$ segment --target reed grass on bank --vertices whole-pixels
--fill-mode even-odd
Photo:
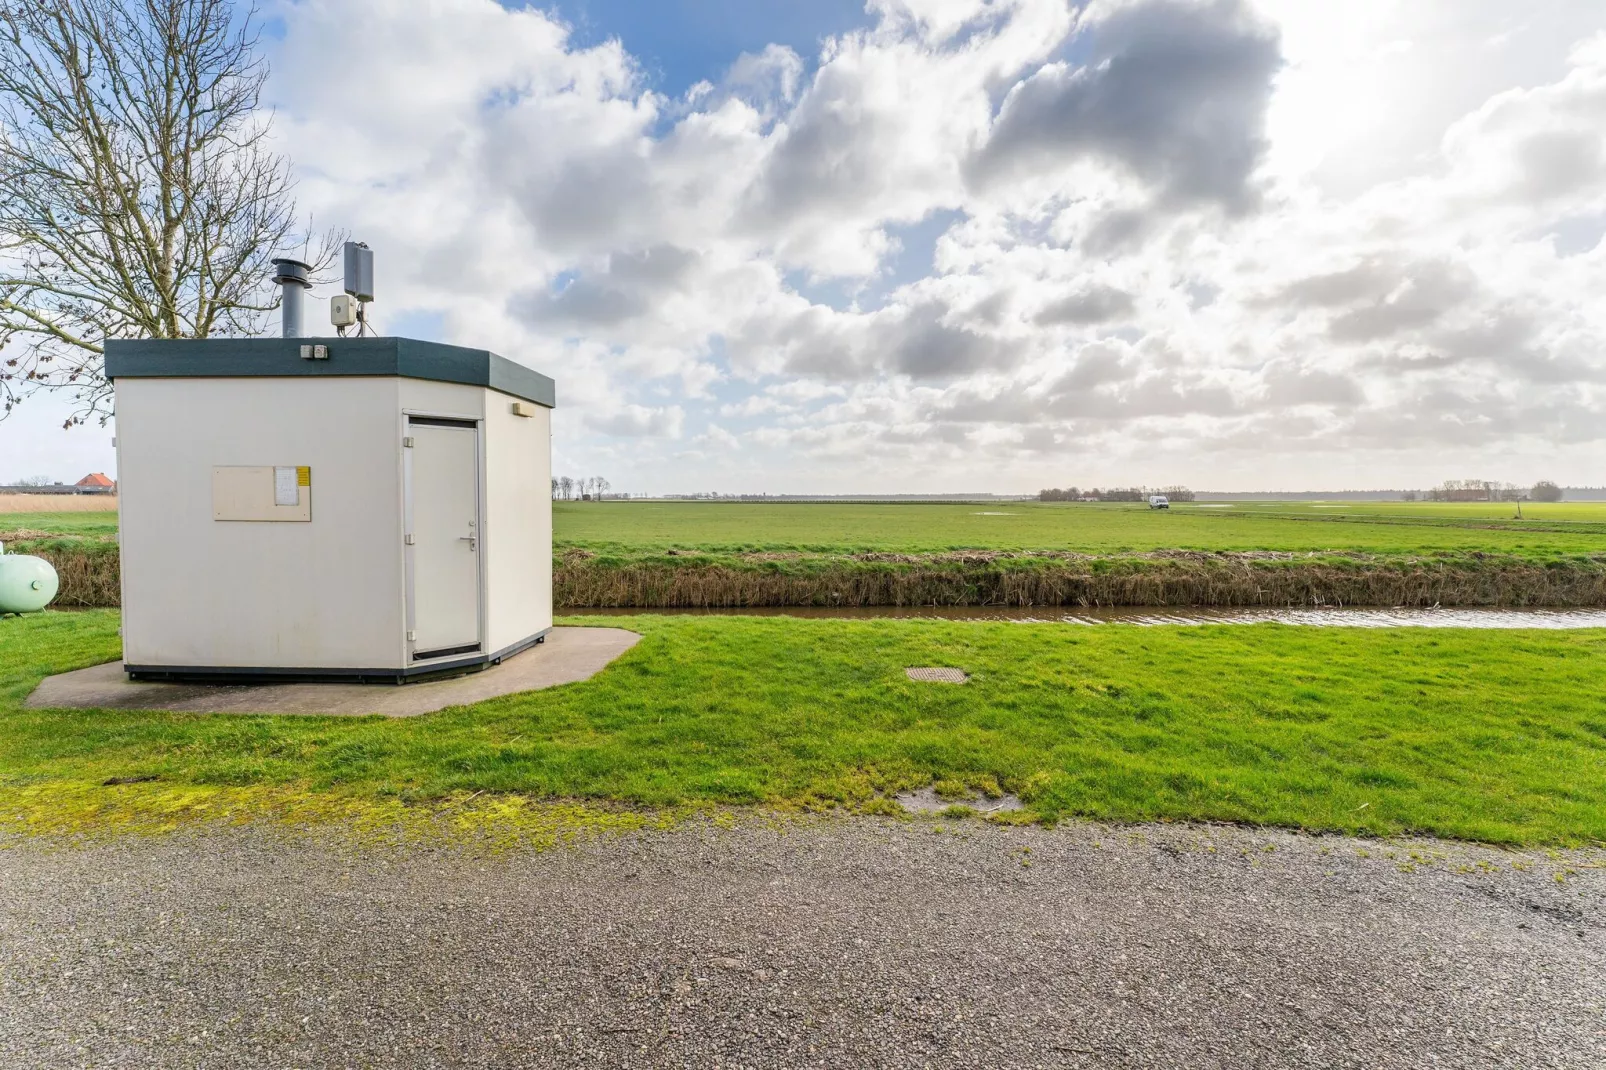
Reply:
[[[65,608],[114,607],[120,605],[120,560],[116,543],[105,539],[57,536],[48,538],[12,539],[6,542],[6,552],[39,556],[49,561],[56,570],[60,585],[54,605]]]
[[[1112,555],[963,553],[947,554],[597,556],[572,550],[554,563],[554,598],[557,608],[715,608],[927,606],[1045,606],[1234,607],[1312,605],[1395,606],[1606,607],[1606,555],[1572,555],[1540,560],[1529,556],[1449,553],[1422,556],[1165,553]],[[114,607],[120,597],[117,546],[109,541],[64,537],[13,543],[14,550],[50,559],[62,581],[56,605],[67,607]]]
[[[1228,554],[1113,555],[869,555],[756,561],[739,558],[645,559],[587,559],[571,554],[554,569],[555,601],[564,608],[748,608],[794,606],[1204,606],[1227,607],[1310,605],[1400,606],[1593,607],[1606,605],[1606,560],[1582,556],[1540,562],[1527,557],[1460,554],[1402,558]]]

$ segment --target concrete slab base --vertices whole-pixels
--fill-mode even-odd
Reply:
[[[458,677],[403,685],[328,683],[225,685],[131,681],[118,661],[46,678],[24,702],[27,708],[80,708],[157,710],[200,713],[253,713],[409,717],[501,696],[586,680],[633,646],[641,636],[625,629],[554,627],[545,641],[488,669]]]

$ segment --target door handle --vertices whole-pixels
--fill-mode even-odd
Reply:
[[[470,549],[472,551],[477,549],[477,536],[465,536],[459,537],[458,541],[467,541],[471,544]]]

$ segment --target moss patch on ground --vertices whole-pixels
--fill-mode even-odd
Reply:
[[[159,835],[206,826],[251,826],[301,832],[334,832],[357,846],[453,844],[494,852],[511,849],[543,849],[626,833],[669,828],[692,816],[728,821],[728,814],[703,805],[646,810],[572,800],[545,800],[515,793],[460,792],[444,797],[413,801],[365,792],[319,791],[298,784],[231,786],[173,784],[151,781],[106,784],[43,780],[31,782],[0,782],[0,833],[92,842],[121,835]]]

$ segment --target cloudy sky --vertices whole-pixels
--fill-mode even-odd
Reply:
[[[1095,0],[1081,5],[1049,0],[564,0],[540,10],[477,0],[297,0],[268,6],[277,139],[298,167],[302,205],[376,248],[381,330],[494,348],[557,379],[556,467],[634,492],[1033,491],[1045,485],[1182,484],[1214,490],[1429,486],[1449,477],[1606,484],[1606,8],[1596,0]],[[0,426],[0,478],[112,468],[108,431],[59,432],[49,403]]]

